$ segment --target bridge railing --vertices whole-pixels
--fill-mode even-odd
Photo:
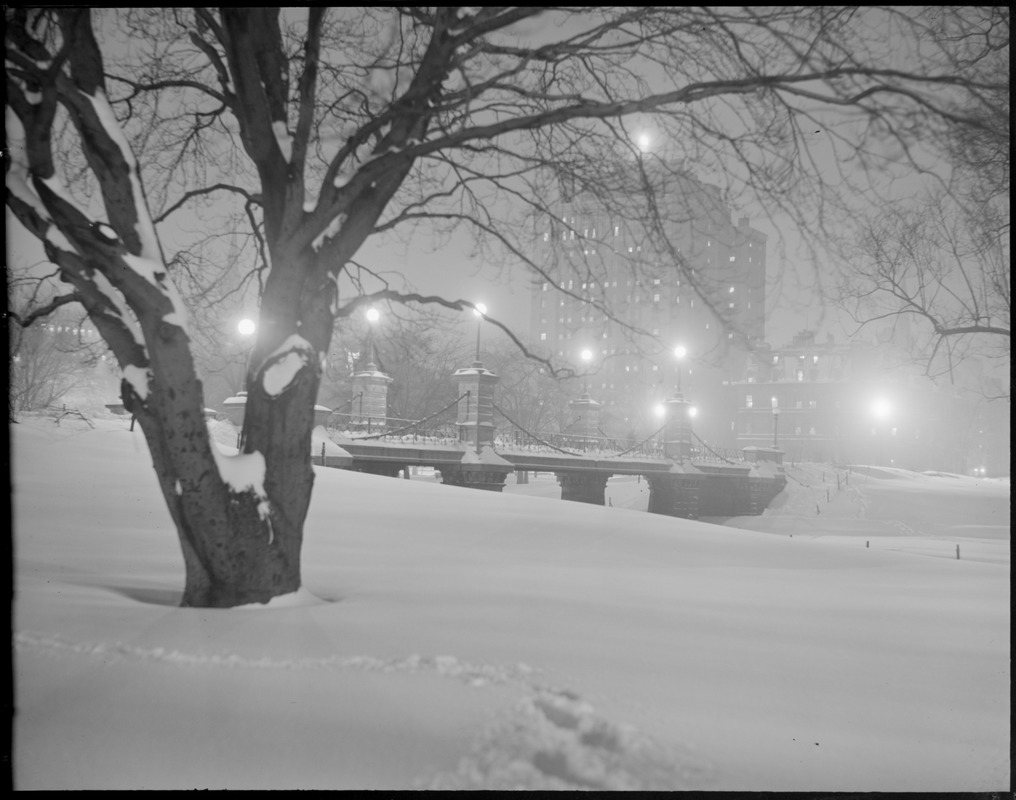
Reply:
[[[441,416],[457,405],[461,397],[456,399],[440,410],[421,420],[412,420],[389,417],[372,419],[359,414],[332,412],[326,424],[326,428],[339,435],[352,440],[358,440],[394,442],[406,444],[436,444],[445,445],[454,444],[459,441],[458,425],[446,419],[442,420]]]
[[[564,432],[532,432],[526,429],[495,404],[494,409],[507,424],[501,424],[495,429],[494,440],[495,450],[535,453],[559,453],[578,456],[613,457],[623,457],[659,459],[664,457],[663,448],[658,439],[659,430],[641,441],[628,438],[584,435]]]

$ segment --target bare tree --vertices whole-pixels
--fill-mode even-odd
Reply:
[[[560,420],[563,416],[569,400],[576,398],[581,391],[581,385],[577,380],[563,381],[553,378],[545,366],[531,359],[527,358],[508,342],[503,342],[484,350],[482,362],[499,377],[496,396],[499,409],[515,424],[532,433],[560,432]]]
[[[969,357],[983,358],[1007,370],[1011,355],[1010,232],[1009,190],[1010,186],[1009,11],[1007,7],[969,8],[962,23],[948,15],[930,17],[928,41],[947,44],[950,66],[984,78],[983,88],[963,100],[962,112],[975,124],[945,127],[927,140],[926,146],[943,160],[916,196],[881,205],[862,216],[835,298],[859,325],[889,325],[897,340],[932,378],[947,376],[956,383],[956,366]]]
[[[974,218],[944,194],[916,206],[886,208],[862,233],[858,253],[840,287],[841,299],[860,326],[889,321],[897,335],[895,339],[922,363],[929,377],[954,376],[956,365],[972,355],[1008,363],[1011,353],[1011,325],[1010,266],[1007,244],[993,235],[991,217]]]
[[[877,148],[890,140],[904,153],[902,163],[920,168],[914,146],[922,137],[952,127],[984,128],[986,118],[971,111],[994,83],[943,58],[943,46],[924,46],[925,21],[917,11],[837,8],[717,9],[649,7],[543,11],[537,8],[314,8],[305,11],[270,9],[6,9],[8,208],[39,242],[113,351],[123,371],[122,397],[146,436],[161,490],[179,534],[186,570],[183,605],[223,607],[266,600],[299,589],[302,533],[313,482],[310,454],[313,409],[335,321],[378,299],[435,301],[460,310],[470,303],[403,293],[353,259],[366,238],[419,222],[439,233],[462,223],[520,265],[542,269],[528,254],[533,214],[554,215],[563,174],[610,198],[610,178],[638,161],[630,126],[650,122],[702,169],[726,178],[728,191],[746,191],[819,231],[846,203],[838,188],[865,188],[864,172],[882,168]],[[202,207],[196,224],[218,225],[212,199],[232,197],[258,238],[259,323],[250,365],[247,409],[239,456],[222,459],[209,441],[185,305],[170,273],[167,241],[185,232],[169,221],[186,208]],[[830,180],[814,168],[813,137],[832,111],[850,112],[851,125],[824,135],[858,169],[848,182]],[[961,10],[937,12],[970,27]]]

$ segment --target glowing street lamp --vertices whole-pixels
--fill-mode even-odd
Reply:
[[[885,398],[878,398],[871,404],[871,414],[879,421],[884,421],[890,416],[892,409],[890,403]]]
[[[488,310],[484,303],[477,303],[474,307],[473,312],[477,319],[477,329],[476,348],[475,361],[478,365],[480,362],[480,348],[482,321]]]

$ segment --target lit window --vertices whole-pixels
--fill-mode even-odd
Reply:
[[[617,236],[619,235],[619,226],[615,226],[614,231],[614,235]]]
[[[545,232],[543,236],[543,241],[547,242],[548,241],[549,241],[550,234],[549,232]]]
[[[542,286],[542,290],[544,291],[548,291],[549,285],[547,282],[544,282]]]
[[[729,257],[729,261],[732,262],[733,262],[736,260],[736,256],[733,256],[733,255]]]
[[[796,373],[796,378],[798,382],[803,382],[804,378],[804,371],[802,370],[797,370]]]
[[[745,396],[745,408],[753,408],[753,397],[750,393]]]
[[[546,341],[547,337],[547,335],[545,332],[540,334],[540,340],[542,341]]]
[[[728,302],[728,308],[732,308],[731,309],[735,307],[735,303],[734,302],[730,302],[729,304]]]
[[[659,302],[661,297],[660,293],[654,293],[653,298],[653,302]]]
[[[735,292],[735,288],[736,287],[732,286],[728,288],[728,293],[733,293]]]

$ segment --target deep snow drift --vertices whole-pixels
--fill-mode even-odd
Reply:
[[[610,481],[611,507],[601,508],[536,496],[554,491],[544,477],[500,494],[319,468],[304,547],[304,590],[276,606],[221,611],[176,608],[184,578],[179,544],[157,490],[144,438],[120,421],[28,420],[11,426],[15,575],[15,787],[19,789],[362,788],[598,788],[823,791],[990,791],[1010,788],[1009,483],[895,473],[850,474],[807,465],[790,470],[790,484],[765,515],[713,525],[634,511],[645,499],[644,482]]]

